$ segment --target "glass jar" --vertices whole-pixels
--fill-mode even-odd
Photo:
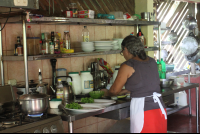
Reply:
[[[70,49],[70,35],[69,31],[64,31],[63,45],[63,48]]]
[[[73,18],[77,18],[78,16],[78,11],[77,4],[75,3],[71,3],[69,4],[70,10],[71,11],[73,12]]]

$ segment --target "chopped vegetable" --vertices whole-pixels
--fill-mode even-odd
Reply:
[[[65,107],[71,109],[82,109],[81,105],[80,105],[77,103],[73,102],[73,103],[68,104],[67,103]]]
[[[84,103],[94,103],[94,99],[93,98],[89,98],[85,97],[87,98],[81,98],[81,102]]]

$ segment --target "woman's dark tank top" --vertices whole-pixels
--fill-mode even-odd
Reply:
[[[147,97],[145,96],[149,96],[153,95],[154,92],[161,93],[160,85],[160,81],[156,61],[152,58],[150,56],[148,61],[140,61],[132,59],[129,60],[122,63],[134,68],[133,69],[136,71],[132,74],[132,76],[128,78],[126,84],[125,83],[125,88],[131,92],[131,98],[134,98],[146,97],[145,99],[145,104],[144,111],[156,109],[159,109],[159,107],[158,103],[154,103],[154,101],[152,97]],[[164,107],[165,107],[164,103],[163,102],[162,97],[160,97],[160,100]]]

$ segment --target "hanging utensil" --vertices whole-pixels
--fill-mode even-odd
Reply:
[[[192,30],[196,28],[197,28],[197,21],[192,15],[188,15],[186,19],[182,22],[183,27],[187,30]]]
[[[200,40],[197,36],[196,37],[192,31],[188,36],[184,38],[180,45],[180,49],[185,56],[186,60],[190,62],[196,63],[200,58],[200,52],[199,50]]]
[[[167,37],[167,41],[168,41],[173,45],[175,45],[176,44],[178,40],[178,36],[176,32],[175,33],[173,29],[171,32]]]

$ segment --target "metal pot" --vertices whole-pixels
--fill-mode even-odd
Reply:
[[[35,114],[39,114],[44,113],[46,112],[49,106],[49,96],[45,94],[42,94],[38,92],[36,92],[36,89],[32,89],[32,92],[28,94],[20,96],[19,100],[21,107],[22,112],[26,114],[31,114],[31,115]]]
[[[176,32],[175,33],[173,29],[170,34],[167,36],[167,40],[170,41],[171,44],[174,45],[176,44],[178,40],[178,36]]]
[[[196,63],[200,58],[200,50],[199,52],[200,39],[191,32],[186,38],[184,38],[180,46],[180,49],[185,56],[186,60],[190,62]]]
[[[196,28],[197,28],[197,21],[192,15],[188,15],[186,19],[184,20],[182,24],[183,24],[183,27],[188,30],[192,30]]]

